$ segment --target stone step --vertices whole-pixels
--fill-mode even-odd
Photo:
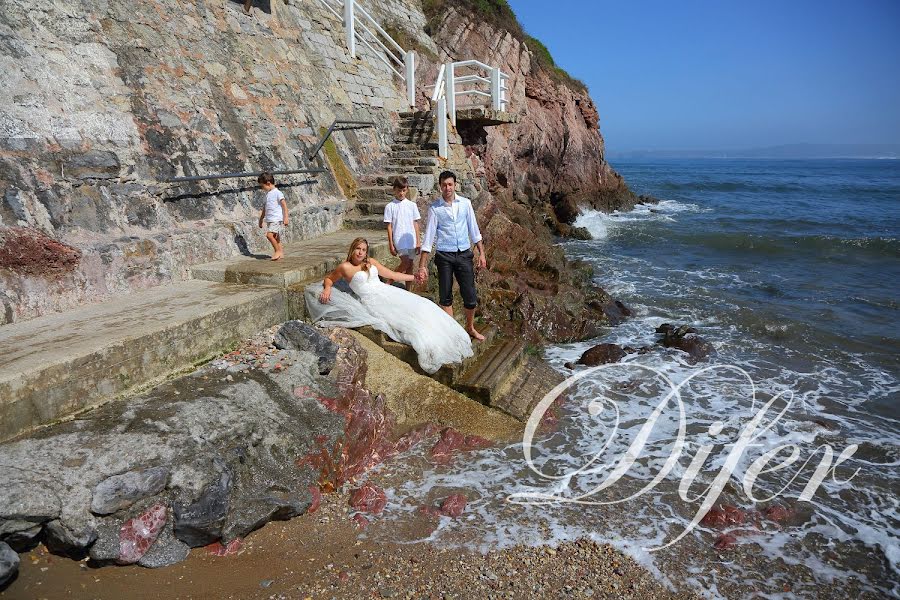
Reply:
[[[490,348],[493,341],[498,335],[498,329],[492,325],[479,327],[480,333],[485,336],[485,340],[478,343],[473,343],[473,356],[466,359],[460,364],[444,366],[437,372],[429,376],[445,385],[453,387],[455,382],[459,380],[460,376],[474,365]],[[411,346],[393,341],[381,332],[369,327],[358,328],[358,331],[397,358],[404,361],[415,369],[419,370],[417,355]],[[430,294],[420,293],[424,297],[431,299]]]
[[[412,173],[408,172],[398,173],[384,173],[374,176],[368,178],[368,185],[375,186],[390,186],[394,178],[399,175],[407,177],[410,186],[415,187],[419,190],[426,190],[429,195],[436,185],[436,177],[433,171],[429,170],[426,174]]]
[[[147,386],[226,351],[248,336],[289,318],[284,291],[276,288],[233,285],[201,281],[185,281],[130,294],[110,301],[0,327],[0,440],[5,440],[111,400],[129,391]]]
[[[420,144],[405,142],[395,142],[390,145],[391,151],[406,151],[429,150],[437,151],[439,147],[438,142],[425,142]]]
[[[522,421],[527,421],[531,415],[536,405],[544,398],[547,393],[564,380],[564,376],[539,358],[528,355],[504,387],[503,385],[489,406],[502,411]]]
[[[379,258],[389,255],[386,234],[374,239],[368,227],[361,227],[356,230],[343,230],[308,240],[285,244],[285,257],[278,261],[271,261],[269,255],[260,255],[251,258],[242,257],[195,266],[190,270],[194,279],[216,282],[264,285],[283,288],[308,280],[322,277],[345,259],[350,244],[355,237],[367,237],[370,245],[370,255]]]
[[[383,215],[352,215],[344,219],[344,225],[347,229],[372,231],[373,230],[384,230],[386,235],[385,226],[383,222]],[[385,249],[388,244],[385,241]],[[384,253],[388,253],[386,249]]]
[[[410,119],[433,119],[433,115],[432,111],[401,111],[398,113],[401,120]]]
[[[504,384],[525,358],[524,343],[518,340],[498,340],[490,348],[453,383],[453,387],[468,396],[490,405]]]
[[[368,201],[383,201],[388,202],[394,197],[392,185],[376,185],[372,186],[366,186],[358,188],[356,196],[359,200]],[[408,192],[408,199],[415,200],[418,196],[418,187],[410,186]]]
[[[394,130],[394,137],[398,139],[402,139],[410,137],[419,137],[436,135],[436,131],[433,127],[423,126],[417,126],[413,127],[401,127]]]
[[[438,165],[415,166],[391,163],[386,165],[385,166],[388,178],[394,176],[394,174],[406,176],[410,174],[433,174]]]
[[[396,150],[391,152],[388,156],[388,160],[393,161],[399,159],[437,159],[437,150],[430,150],[416,149],[414,150]]]
[[[389,201],[373,201],[371,202],[355,202],[354,209],[362,216],[383,216],[386,207]]]
[[[414,166],[435,166],[439,164],[439,160],[434,157],[416,157],[400,158],[388,157],[388,166],[401,166],[405,167]]]

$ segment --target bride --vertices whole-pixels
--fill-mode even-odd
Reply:
[[[400,281],[414,281],[414,276],[392,271],[368,255],[368,242],[363,238],[356,238],[351,244],[346,260],[325,278],[323,284],[307,288],[307,305],[313,321],[322,326],[358,327],[369,324],[396,341],[411,345],[417,353],[420,367],[427,373],[434,373],[444,364],[459,362],[473,354],[470,336],[455,320],[434,303],[413,293],[381,282],[378,275]],[[342,281],[348,282],[353,294],[341,291],[334,285]]]

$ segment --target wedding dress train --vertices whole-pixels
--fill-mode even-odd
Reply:
[[[394,340],[412,346],[417,353],[419,365],[426,373],[435,373],[443,364],[456,363],[473,355],[471,340],[467,332],[450,316],[432,301],[397,287],[385,284],[379,278],[376,267],[372,266],[368,272],[361,270],[354,275],[349,284],[352,294],[333,287],[329,304],[321,304],[318,299],[323,288],[322,284],[306,287],[307,306],[314,323],[325,326],[359,327],[369,325],[384,333]]]

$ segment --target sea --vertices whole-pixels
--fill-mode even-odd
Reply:
[[[630,555],[673,589],[692,590],[710,598],[900,598],[900,160],[690,160],[622,160],[613,165],[634,191],[659,199],[624,213],[584,212],[575,223],[591,232],[591,241],[559,240],[568,257],[591,265],[595,283],[633,310],[634,316],[589,341],[546,347],[544,357],[567,378],[552,409],[560,421],[553,428],[527,428],[524,440],[474,453],[446,467],[409,457],[409,480],[388,489],[391,519],[411,518],[422,496],[461,491],[470,499],[463,519],[443,519],[436,530],[407,540],[475,546],[484,551],[520,544],[552,544],[584,537],[610,544]],[[695,362],[680,350],[661,348],[656,328],[665,323],[693,328],[711,347],[710,355]],[[619,363],[591,369],[565,367],[598,342],[638,348]],[[728,506],[720,522],[700,517]]]

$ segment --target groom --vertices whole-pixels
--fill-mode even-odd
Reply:
[[[455,194],[456,176],[452,171],[443,171],[439,177],[439,185],[442,197],[438,199],[429,207],[427,224],[422,242],[419,266],[415,276],[418,283],[423,283],[427,278],[427,267],[428,256],[436,240],[437,250],[434,259],[438,270],[439,288],[439,304],[448,315],[453,316],[452,299],[452,289],[454,276],[458,283],[465,311],[466,330],[473,339],[480,341],[486,339],[474,327],[474,313],[478,302],[475,285],[472,244],[478,249],[477,266],[480,270],[487,267],[481,235],[470,199]]]

